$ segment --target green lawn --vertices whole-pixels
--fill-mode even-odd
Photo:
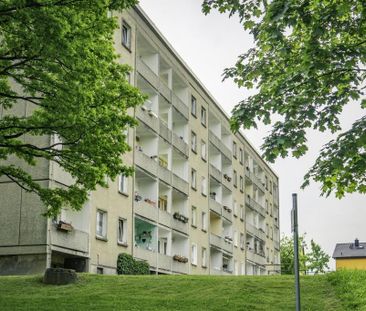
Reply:
[[[253,276],[233,277],[179,276],[103,276],[82,274],[75,285],[55,286],[41,284],[41,276],[26,276],[0,277],[0,310],[145,310],[241,310],[294,310],[294,282],[292,277],[284,276],[252,277]],[[338,273],[320,276],[309,276],[301,278],[302,294],[302,310],[366,310],[363,306],[366,302],[366,273]]]

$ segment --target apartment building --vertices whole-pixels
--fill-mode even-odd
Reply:
[[[135,167],[134,177],[121,176],[115,181],[109,180],[109,189],[100,188],[93,192],[83,210],[79,212],[63,210],[58,219],[46,219],[41,216],[42,204],[36,196],[27,193],[6,179],[0,180],[0,195],[0,274],[18,274],[42,272],[47,267],[66,267],[94,273],[115,274],[118,254],[125,253],[132,254],[136,259],[148,261],[152,273],[163,274],[192,274],[221,275],[268,274],[279,273],[279,213],[278,178],[241,133],[233,135],[229,128],[229,118],[218,104],[141,9],[137,7],[122,13],[113,12],[120,26],[115,33],[115,46],[121,62],[129,64],[133,68],[129,81],[150,97],[145,104],[131,112],[139,122],[137,127],[128,131],[127,139],[132,148],[131,152],[122,156],[125,162]],[[33,174],[46,185],[52,187],[71,184],[71,178],[53,163],[43,160]],[[46,144],[54,137],[43,138]],[[28,110],[23,106],[18,110]]]

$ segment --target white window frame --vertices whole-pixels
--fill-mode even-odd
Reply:
[[[197,265],[197,244],[193,243],[192,242],[191,249],[191,264],[193,265]]]
[[[192,205],[191,212],[191,225],[195,227],[197,227],[197,207],[193,206]]]
[[[130,25],[124,20],[122,20],[121,38],[122,45],[129,49],[131,49],[131,42],[132,42],[131,38],[132,30]]]
[[[206,109],[202,106],[201,107],[201,124],[206,127],[207,125],[207,113]]]
[[[207,231],[208,227],[208,220],[207,213],[203,211],[201,215],[202,219],[201,218],[202,225],[201,223],[202,227],[202,230]]]
[[[207,159],[207,146],[205,141],[201,140],[201,158],[206,161]]]
[[[207,196],[207,182],[206,177],[202,176],[201,179],[201,194],[205,196]]]
[[[96,236],[99,238],[106,239],[107,237],[107,212],[102,210],[97,209],[96,220]],[[102,216],[102,220],[101,218]]]
[[[197,153],[197,134],[193,131],[191,131],[191,150],[195,153]]]
[[[195,117],[197,117],[197,100],[192,94],[191,96],[191,114]]]
[[[202,247],[202,267],[207,267],[207,249],[204,247]]]
[[[191,171],[191,186],[195,191],[197,188],[197,174],[196,170],[192,168]]]
[[[117,236],[118,244],[128,245],[127,244],[127,220],[123,218],[119,218],[118,221],[118,238]],[[121,223],[122,225],[122,232],[121,231]],[[122,238],[121,236],[121,232],[122,234]]]
[[[118,188],[120,193],[127,195],[128,193],[128,180],[127,176],[126,176],[122,174],[119,177],[119,181]]]

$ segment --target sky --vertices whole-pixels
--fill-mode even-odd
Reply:
[[[250,34],[243,29],[237,18],[230,18],[226,15],[213,12],[206,16],[201,12],[201,6],[202,0],[140,0],[140,5],[160,31],[228,114],[236,104],[251,93],[243,89],[238,89],[234,83],[228,80],[222,81],[222,74],[224,69],[231,66],[235,63],[237,56],[245,52],[254,44]],[[303,158],[297,159],[289,157],[285,159],[279,159],[271,166],[279,177],[280,205],[280,232],[287,235],[291,234],[291,226],[290,213],[292,206],[292,193],[298,193],[299,225],[299,233],[306,233],[307,241],[314,239],[331,257],[336,243],[347,242],[352,242],[356,237],[366,242],[366,196],[357,194],[348,195],[340,201],[333,196],[326,198],[320,196],[320,185],[313,182],[304,190],[299,189],[305,174],[315,161],[321,147],[333,137],[330,133],[319,133],[311,130],[308,135],[308,141],[309,151]],[[343,129],[349,128],[356,119],[360,117],[362,112],[357,103],[353,103],[342,112],[341,121]],[[244,134],[259,151],[263,138],[269,133],[270,127],[262,125],[256,130],[245,130]],[[335,269],[334,260],[330,260],[330,268]]]

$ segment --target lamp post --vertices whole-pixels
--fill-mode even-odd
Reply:
[[[299,268],[299,255],[298,234],[298,224],[297,203],[297,194],[293,192],[292,196],[293,202],[293,207],[291,211],[291,217],[292,229],[294,241],[294,265],[295,281],[296,303],[296,311],[300,311],[301,307],[300,300],[300,289]]]

